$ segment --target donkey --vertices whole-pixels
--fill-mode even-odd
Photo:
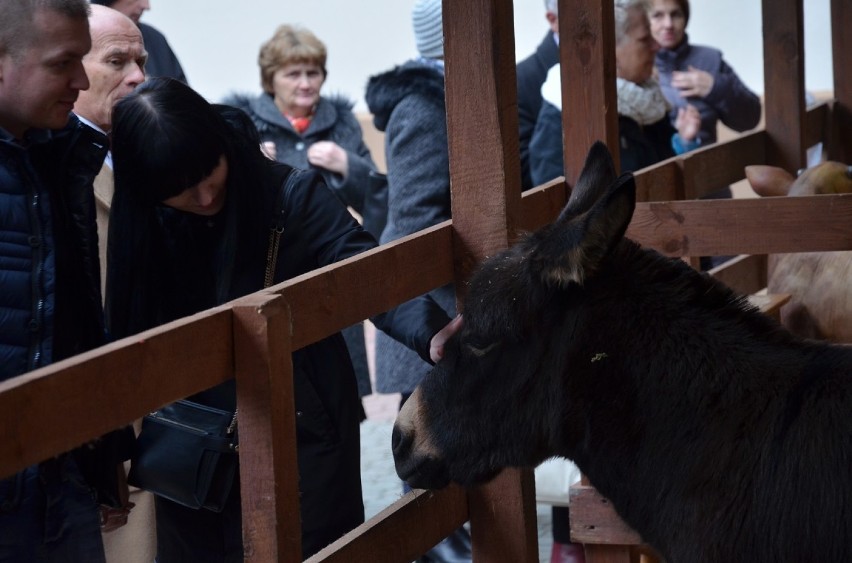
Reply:
[[[469,283],[462,328],[446,344],[444,359],[426,376],[400,413],[393,430],[392,444],[397,474],[415,488],[440,488],[453,481],[467,487],[482,483],[506,466],[533,466],[554,455],[573,460],[628,524],[668,562],[852,562],[852,348],[797,338],[714,279],[623,238],[635,206],[635,185],[631,174],[617,178],[606,146],[595,144],[567,204],[556,221],[486,261]]]

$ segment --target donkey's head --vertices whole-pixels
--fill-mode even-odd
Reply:
[[[570,434],[579,432],[567,411],[569,388],[563,379],[572,369],[573,342],[595,323],[584,303],[584,286],[592,284],[597,272],[622,240],[635,206],[635,186],[631,174],[616,178],[612,158],[604,145],[596,142],[589,153],[583,170],[559,219],[487,261],[472,278],[464,305],[464,322],[461,330],[447,343],[444,359],[428,374],[402,410],[394,427],[393,450],[398,475],[415,487],[441,488],[451,480],[466,485],[491,479],[502,467],[534,465],[556,454],[567,455],[562,445],[572,442]]]

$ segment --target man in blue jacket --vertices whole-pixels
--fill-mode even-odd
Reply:
[[[100,168],[107,149],[107,139],[69,115],[79,92],[90,86],[81,61],[90,48],[87,0],[3,0],[0,4],[0,380],[4,380],[98,346],[105,341],[102,313],[92,179]],[[110,434],[93,447],[57,456],[0,480],[0,562],[38,561],[59,562],[104,562],[99,503],[119,505],[117,479],[118,443]]]

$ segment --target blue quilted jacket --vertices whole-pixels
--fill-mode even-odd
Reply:
[[[7,132],[0,128],[0,381],[100,345],[105,341],[99,280],[99,265],[92,180],[100,169],[107,149],[105,137],[72,118],[66,128],[60,131],[32,131],[21,145]]]

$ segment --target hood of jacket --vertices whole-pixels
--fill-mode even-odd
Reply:
[[[377,129],[381,131],[385,130],[391,114],[400,101],[409,96],[420,96],[443,108],[445,103],[444,94],[444,75],[437,69],[417,61],[410,61],[391,70],[371,77],[368,81],[365,97],[368,106],[374,117],[374,123]]]

